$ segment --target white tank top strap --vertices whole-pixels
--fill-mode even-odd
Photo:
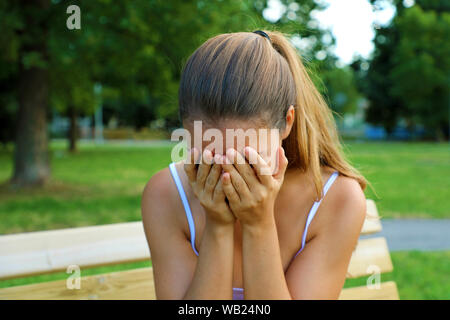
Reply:
[[[199,254],[195,247],[195,226],[192,214],[187,197],[184,190],[181,180],[179,176],[174,162],[173,164],[173,162],[169,164],[169,168],[175,183],[183,205],[186,215],[188,222],[190,233],[191,246],[195,254],[198,256]]]
[[[336,171],[332,173],[332,174],[329,178],[324,186],[323,190],[323,194],[322,198],[318,201],[314,202],[314,203],[308,214],[303,234],[301,243],[301,247],[294,257],[295,258],[303,249],[305,245],[308,228],[318,209],[322,201],[329,189],[337,178],[339,174],[338,171]]]

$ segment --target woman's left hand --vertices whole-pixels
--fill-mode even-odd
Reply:
[[[241,225],[252,226],[265,225],[273,221],[275,200],[283,182],[288,162],[283,149],[280,145],[277,151],[278,169],[275,175],[270,174],[270,167],[262,157],[253,148],[249,147],[244,148],[244,156],[234,149],[228,149],[222,165],[224,172],[222,175],[223,190],[229,202],[230,207],[236,217],[240,221]]]

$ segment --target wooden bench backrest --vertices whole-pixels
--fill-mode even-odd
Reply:
[[[142,221],[125,223],[48,231],[34,232],[0,236],[0,279],[16,278],[25,276],[65,271],[69,265],[78,265],[81,269],[100,266],[130,262],[145,261],[151,258],[143,229]],[[152,268],[136,269],[86,277],[82,277],[81,289],[69,290],[66,286],[66,280],[54,281],[0,289],[0,299],[155,299]],[[393,270],[386,240],[381,237],[366,239],[360,239],[353,253],[346,277],[353,278],[370,275],[374,272],[385,273]],[[340,299],[399,299],[395,282],[385,282],[378,288],[359,287],[344,289],[341,294]],[[372,200],[367,200],[367,216],[361,234],[372,234],[382,230],[375,204]]]

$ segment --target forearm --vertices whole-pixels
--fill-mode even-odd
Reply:
[[[200,247],[197,264],[191,284],[186,293],[184,299],[232,299],[233,262],[234,242],[233,243],[234,225],[218,226],[207,221],[205,227]]]
[[[243,226],[243,271],[245,294],[245,299],[253,299],[257,300],[270,299],[283,299],[288,300],[292,299],[288,289],[282,264],[279,243],[274,219],[264,225],[254,226]]]

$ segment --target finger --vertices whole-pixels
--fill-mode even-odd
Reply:
[[[213,199],[214,202],[220,202],[225,201],[226,197],[223,188],[223,186],[221,175],[218,182],[214,190]],[[215,154],[214,159],[215,164],[222,164],[223,162],[223,158],[220,154]],[[224,173],[222,166],[220,165],[220,175]]]
[[[278,159],[278,169],[276,174],[272,176],[274,177],[274,178],[280,181],[283,179],[288,164],[288,160],[285,154],[284,149],[280,146],[277,151]]]
[[[254,171],[243,155],[234,149],[231,148],[227,150],[227,157],[233,162],[234,166],[237,170],[246,183],[249,189],[255,186],[260,183]]]
[[[205,182],[211,168],[212,160],[212,154],[210,150],[206,149],[205,149],[202,156],[202,160],[197,170],[196,182],[197,186],[200,190],[204,188]]]
[[[250,192],[248,187],[245,181],[231,162],[226,156],[223,165],[222,163],[222,167],[224,171],[230,174],[231,182],[234,188],[239,195],[240,198],[244,197],[248,197],[250,196]]]
[[[213,197],[213,192],[220,177],[222,170],[222,168],[220,164],[218,164],[214,163],[211,168],[205,183],[204,191],[208,194],[209,194],[212,200]]]
[[[240,202],[240,198],[233,185],[231,182],[231,178],[230,173],[226,172],[222,174],[222,185],[223,191],[230,203],[236,205]]]
[[[219,180],[214,190],[213,197],[213,201],[218,203],[224,201],[226,197],[223,188],[223,183],[221,178],[219,176]]]
[[[188,178],[190,182],[194,182],[196,180],[197,172],[196,163],[200,154],[198,150],[194,147],[190,151],[188,155],[188,159],[184,162],[184,169]]]
[[[258,154],[256,150],[250,147],[245,147],[244,149],[244,153],[246,158],[252,165],[256,170],[256,173],[258,177],[262,184],[267,185],[271,182],[272,177],[271,176],[271,169],[270,167],[262,157]]]

